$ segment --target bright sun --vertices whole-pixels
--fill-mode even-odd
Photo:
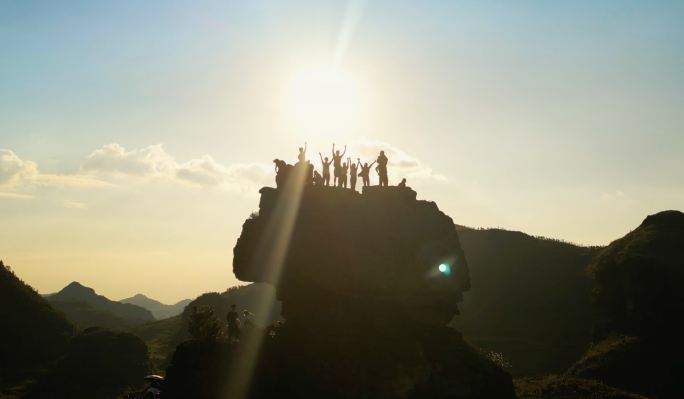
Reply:
[[[307,135],[320,136],[329,136],[341,133],[352,128],[357,120],[359,105],[358,97],[353,83],[341,75],[331,72],[316,71],[302,74],[295,80],[291,90],[290,101],[292,116],[297,126],[305,131]]]

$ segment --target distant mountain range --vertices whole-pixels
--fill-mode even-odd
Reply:
[[[126,304],[133,304],[144,308],[150,311],[158,321],[160,320],[175,316],[182,313],[186,306],[192,302],[189,298],[172,305],[167,305],[153,299],[151,299],[142,294],[138,294],[132,297],[120,300],[119,302]]]
[[[77,282],[73,282],[55,294],[43,297],[49,302],[62,311],[74,322],[82,327],[101,326],[102,321],[107,319],[105,327],[113,328],[141,324],[147,322],[156,321],[155,317],[148,309],[132,304],[126,304],[110,300],[102,295],[98,295],[92,288],[86,287]]]

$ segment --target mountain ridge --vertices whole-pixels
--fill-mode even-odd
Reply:
[[[132,297],[119,300],[120,303],[137,305],[150,311],[158,321],[160,320],[181,314],[184,310],[192,301],[191,299],[184,299],[172,305],[168,305],[148,297],[143,294],[139,293]]]
[[[148,309],[132,304],[125,304],[111,300],[102,295],[98,295],[94,289],[83,285],[74,281],[58,292],[45,298],[49,303],[62,302],[84,301],[90,304],[93,308],[111,312],[115,315],[126,320],[129,324],[139,324],[156,320],[153,314]]]

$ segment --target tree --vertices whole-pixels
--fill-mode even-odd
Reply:
[[[208,306],[199,306],[193,305],[193,310],[188,321],[188,331],[191,337],[191,339],[200,341],[203,340],[213,339],[217,337],[221,331],[222,327],[221,321],[216,315],[214,309]]]

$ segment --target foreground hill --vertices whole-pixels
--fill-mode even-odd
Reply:
[[[611,386],[659,398],[684,398],[684,387],[681,383],[681,377],[684,373],[684,343],[681,338],[684,333],[684,214],[677,211],[666,211],[647,217],[640,226],[622,238],[615,241],[599,254],[592,268],[597,284],[595,299],[598,317],[594,332],[595,345],[568,371],[570,375],[599,380]]]
[[[453,319],[451,325],[461,331],[467,340],[488,351],[500,352],[512,365],[510,372],[517,377],[546,373],[562,373],[585,352],[590,343],[594,314],[590,298],[593,280],[586,270],[600,249],[582,247],[559,241],[538,238],[519,232],[496,229],[480,230],[457,226],[459,237],[469,263],[472,288],[465,296],[464,302],[460,304],[461,314]]]
[[[76,334],[76,328],[62,313],[56,310],[30,286],[25,283],[0,261],[0,319],[2,323],[0,330],[0,379],[13,369],[41,366],[57,359],[67,352],[70,339]]]
[[[137,305],[125,304],[110,300],[102,295],[98,295],[92,288],[86,287],[77,282],[73,282],[57,293],[46,298],[45,299],[52,303],[61,302],[68,302],[79,301],[86,302],[96,309],[110,312],[116,316],[124,319],[125,323],[130,325],[139,324],[156,320],[150,311]]]
[[[151,299],[142,294],[138,294],[132,297],[120,300],[119,302],[136,305],[144,308],[150,311],[158,321],[160,320],[181,314],[185,308],[191,301],[190,299],[183,300],[173,305],[167,305],[153,299]]]
[[[212,307],[225,325],[225,317],[230,308],[230,304],[237,304],[240,320],[244,321],[242,311],[246,309],[255,314],[259,325],[273,324],[280,319],[281,303],[275,299],[275,289],[270,285],[259,283],[233,287],[222,293],[206,293],[197,298],[188,305],[182,314],[169,318],[136,326],[129,330],[145,341],[150,349],[151,359],[159,369],[165,369],[169,364],[171,355],[175,350],[177,345],[187,339],[189,335],[187,331],[188,321],[193,305]],[[268,312],[264,314],[255,309],[269,308]]]

